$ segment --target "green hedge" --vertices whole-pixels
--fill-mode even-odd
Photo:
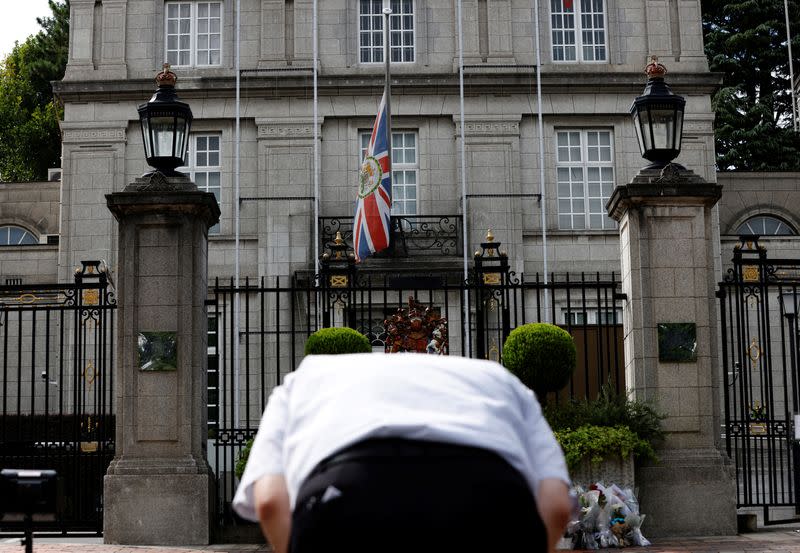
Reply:
[[[666,416],[658,411],[652,403],[630,399],[625,392],[618,393],[609,383],[602,387],[598,398],[591,400],[574,400],[544,406],[544,414],[551,427],[555,430],[574,429],[585,425],[613,427],[618,426],[626,426],[640,438],[654,446],[663,441],[664,433],[661,423]]]
[[[584,425],[576,429],[567,429],[554,432],[556,437],[563,450],[569,468],[573,469],[580,465],[582,461],[587,460],[593,463],[598,463],[606,459],[618,456],[624,458],[632,454],[635,458],[656,459],[655,452],[649,443],[638,436],[626,426],[607,427],[603,426]]]
[[[305,355],[328,354],[366,353],[372,351],[370,343],[367,337],[356,331],[350,328],[344,327],[340,328],[324,328],[317,331],[310,335],[305,347]]]
[[[547,323],[531,323],[517,327],[508,336],[503,347],[502,360],[505,366],[542,399],[549,392],[558,391],[568,383],[575,368],[577,356],[576,348],[572,336],[560,327]]]

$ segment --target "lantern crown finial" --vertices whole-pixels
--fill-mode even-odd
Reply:
[[[174,87],[177,81],[177,77],[175,73],[170,70],[170,64],[165,62],[162,67],[162,71],[157,74],[155,78],[156,83],[160,87],[166,87],[164,86]]]
[[[645,67],[645,72],[650,79],[655,78],[663,78],[667,71],[666,66],[658,61],[658,57],[656,55],[652,55],[650,59],[650,63]]]

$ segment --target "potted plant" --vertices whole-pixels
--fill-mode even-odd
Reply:
[[[544,409],[545,415],[564,451],[573,481],[578,484],[587,485],[600,481],[617,484],[622,487],[634,488],[634,464],[636,460],[656,460],[655,447],[665,438],[661,423],[665,417],[649,403],[630,399],[627,394],[617,392],[608,384],[602,388],[597,399],[572,401],[559,405],[547,405]]]

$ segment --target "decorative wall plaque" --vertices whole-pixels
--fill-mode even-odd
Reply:
[[[659,361],[666,362],[691,362],[697,360],[697,348],[696,323],[658,323],[658,345]]]
[[[139,332],[138,340],[139,369],[143,371],[175,371],[177,367],[177,339],[176,332],[163,331],[161,332]]]

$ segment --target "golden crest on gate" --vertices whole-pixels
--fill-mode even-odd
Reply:
[[[82,291],[82,301],[83,305],[99,305],[99,290],[95,289],[88,289]]]
[[[750,265],[748,266],[744,266],[742,272],[742,277],[744,282],[758,282],[760,279],[760,274],[758,266]]]

